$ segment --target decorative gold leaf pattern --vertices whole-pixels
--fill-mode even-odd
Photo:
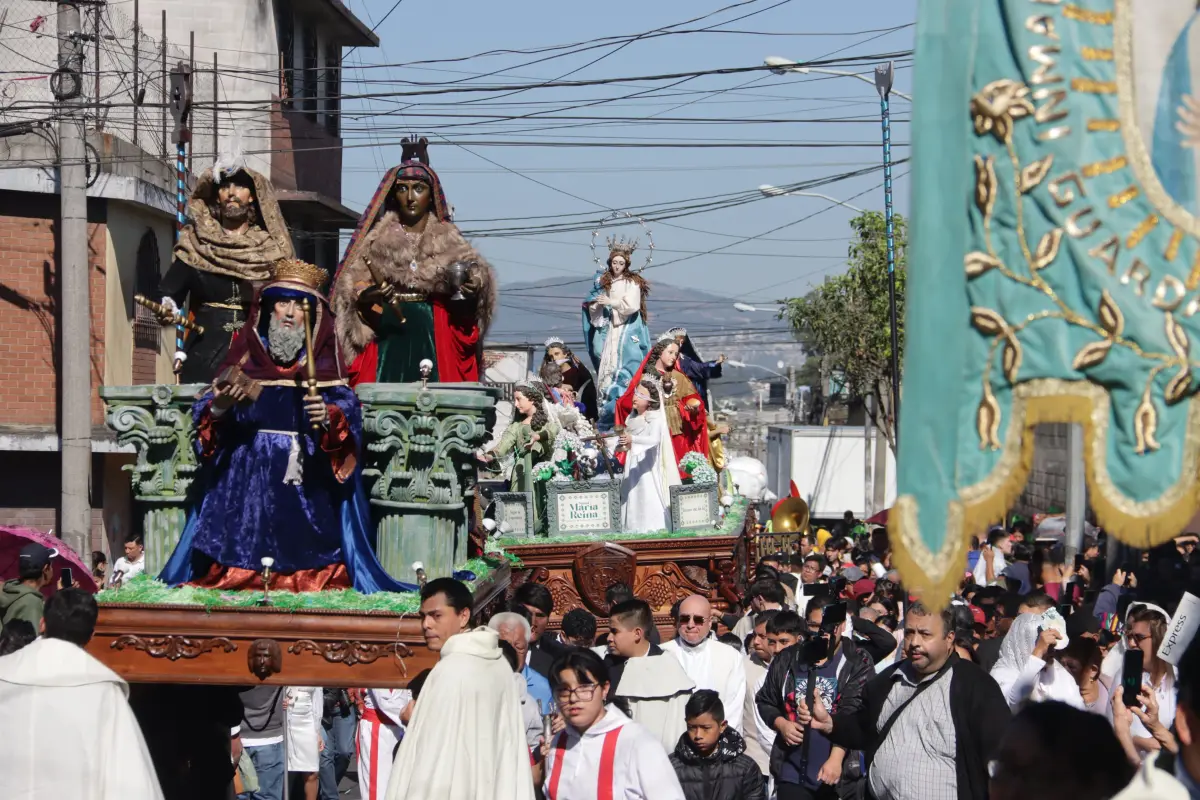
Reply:
[[[1142,400],[1135,413],[1134,420],[1134,430],[1136,442],[1136,451],[1139,455],[1143,454],[1148,450],[1158,450],[1160,446],[1155,437],[1157,426],[1157,411],[1151,399],[1149,386],[1143,394]]]
[[[1084,345],[1077,353],[1073,361],[1073,369],[1082,371],[1100,364],[1107,356],[1113,343],[1111,339],[1104,339]]]
[[[968,278],[974,278],[979,276],[994,268],[1001,266],[1000,260],[983,251],[974,251],[967,254],[964,259],[964,265],[966,274]]]
[[[1022,194],[1027,193],[1041,183],[1052,165],[1054,156],[1051,154],[1021,169],[1019,184],[1019,189]]]
[[[990,83],[972,97],[970,107],[976,134],[981,135],[991,132],[999,142],[1010,142],[1013,120],[1034,114],[1035,109],[1028,97],[1029,89],[1022,83],[1008,79],[1001,79]]]
[[[1183,398],[1187,393],[1192,381],[1192,377],[1188,368],[1185,365],[1172,379],[1168,384],[1164,392],[1164,398],[1168,404],[1174,404]]]
[[[1044,235],[1038,243],[1031,266],[1034,271],[1042,270],[1051,264],[1056,257],[1063,235],[1063,229],[1055,228]]]
[[[999,335],[1008,329],[1007,324],[1001,315],[995,311],[984,307],[973,307],[971,311],[971,322],[981,333],[991,336]]]
[[[984,381],[983,396],[977,410],[977,430],[980,442],[980,450],[986,449],[999,450],[1001,446],[999,439],[999,429],[1001,417],[1001,409],[987,381]]]
[[[1100,324],[1112,337],[1122,336],[1125,322],[1122,312],[1107,290],[1103,290],[1098,312]]]
[[[1006,341],[1002,353],[1002,363],[1004,374],[1010,384],[1015,383],[1022,359],[1022,348],[1016,336],[1010,332],[1006,332]]]
[[[974,158],[976,182],[975,189],[975,198],[976,204],[980,211],[986,218],[992,215],[997,194],[998,183],[995,171],[993,156],[982,157],[976,154]]]
[[[1165,315],[1165,326],[1167,339],[1176,355],[1186,362],[1189,354],[1189,340],[1186,331],[1169,311]]]

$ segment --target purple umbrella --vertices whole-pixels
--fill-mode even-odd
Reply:
[[[74,584],[79,588],[94,593],[99,591],[90,568],[65,542],[49,534],[31,528],[10,526],[0,526],[0,579],[7,580],[19,577],[18,557],[21,549],[30,542],[35,542],[58,551],[58,556],[53,559],[53,582],[42,590],[46,597],[51,596],[58,587],[62,568],[71,568]]]

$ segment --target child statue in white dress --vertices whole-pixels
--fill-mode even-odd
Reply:
[[[622,531],[627,532],[646,532],[670,529],[670,487],[681,483],[668,426],[663,409],[661,386],[651,378],[645,377],[636,387],[633,397],[634,415],[629,418],[624,431],[619,438],[620,447],[626,450],[624,479],[622,483]]]

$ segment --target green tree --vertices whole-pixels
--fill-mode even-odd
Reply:
[[[893,451],[897,448],[891,397],[891,345],[885,216],[879,212],[866,212],[851,220],[852,238],[849,246],[846,273],[828,278],[805,296],[785,300],[779,316],[787,318],[796,336],[808,345],[819,365],[823,383],[834,370],[844,373],[848,390],[854,396],[874,399],[872,416],[878,429],[883,431]],[[906,266],[906,222],[899,214],[894,217],[896,260],[896,294],[900,355],[902,360],[904,337],[903,321]]]

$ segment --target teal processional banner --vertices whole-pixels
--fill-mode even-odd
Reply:
[[[1084,426],[1089,501],[1103,527],[1127,543],[1146,548],[1176,535],[1197,511],[1198,387],[1200,308],[1200,14],[1196,0],[1076,0],[922,0],[919,16],[915,67],[914,174],[897,499],[889,524],[905,584],[937,604],[955,588],[963,572],[969,539],[1003,517],[1025,487],[1032,461],[1034,424],[1076,421]]]

